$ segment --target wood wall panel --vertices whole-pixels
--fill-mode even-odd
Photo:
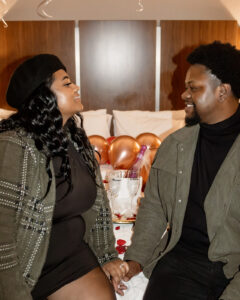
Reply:
[[[197,46],[204,43],[209,43],[215,40],[219,40],[223,42],[229,42],[235,45],[237,44],[238,26],[236,21],[161,21],[161,77],[160,100],[160,110],[173,109],[180,109],[184,107],[184,105],[181,99],[181,95],[184,90],[184,81],[186,72],[189,66],[186,60],[187,55]]]
[[[69,74],[75,82],[75,57],[74,34],[74,29],[75,25],[73,21],[38,21],[10,22],[9,20],[7,29],[0,25],[0,107],[5,108],[9,108],[5,100],[5,95],[9,80],[10,77],[17,64],[22,61],[27,57],[42,53],[49,53],[57,55],[63,62],[66,66]]]
[[[237,47],[240,51],[240,26],[238,26],[237,35]]]
[[[94,109],[107,108],[110,113],[112,109],[125,110],[141,109],[144,110],[154,110],[155,106],[155,73],[156,21],[80,21],[80,53],[81,75],[81,94],[82,100],[85,110]]]

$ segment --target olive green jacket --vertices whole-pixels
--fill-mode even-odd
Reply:
[[[41,272],[46,257],[51,229],[52,219],[55,202],[55,184],[54,173],[52,161],[50,165],[53,176],[53,181],[49,193],[45,196],[49,179],[46,170],[46,160],[44,155],[37,150],[33,140],[25,136],[20,136],[13,132],[0,133],[0,300],[31,300],[31,290],[36,283]],[[107,197],[101,181],[100,173],[98,169],[97,176],[97,182],[102,187],[97,187],[97,195],[94,206],[82,215],[86,224],[86,229],[85,240],[93,250],[101,264],[116,258],[117,253],[114,247],[115,240],[113,234],[111,218],[111,213]]]
[[[151,169],[149,179],[145,191],[145,197],[141,201],[141,205],[139,210],[132,240],[132,244],[127,251],[124,259],[134,260],[140,263],[143,267],[143,271],[146,276],[150,277],[152,271],[158,260],[162,257],[174,247],[180,239],[190,186],[191,174],[195,150],[198,138],[199,125],[190,127],[186,127],[170,135],[161,145],[158,151]],[[220,261],[224,263],[224,273],[227,278],[232,278],[230,283],[225,290],[220,298],[226,300],[240,300],[240,274],[239,270],[240,260],[240,136],[238,136],[218,172],[207,195],[204,203],[204,207],[206,215],[208,235],[210,243],[208,254],[210,261]],[[168,222],[170,226],[170,232],[166,233]],[[168,233],[172,234],[168,240]]]

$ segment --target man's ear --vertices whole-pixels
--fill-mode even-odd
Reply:
[[[219,102],[223,102],[226,98],[230,96],[231,92],[232,92],[230,84],[224,83],[225,84],[221,84],[219,87]]]

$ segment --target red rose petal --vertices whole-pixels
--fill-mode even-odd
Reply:
[[[126,244],[126,241],[122,239],[118,239],[117,241],[117,245],[122,246]]]
[[[116,249],[120,255],[121,254],[122,254],[126,252],[126,246],[117,246]]]
[[[120,226],[118,226],[114,228],[116,229],[114,230],[119,230],[120,228]]]
[[[136,219],[136,217],[131,217],[130,219],[130,217],[126,219],[129,221],[135,221]]]

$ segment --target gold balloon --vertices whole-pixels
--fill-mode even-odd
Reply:
[[[158,148],[160,146],[161,142],[157,135],[147,132],[141,134],[136,137],[137,142],[141,145],[146,145],[148,149],[147,150],[145,153],[144,160],[144,164],[141,169],[140,174],[142,176],[143,180],[142,190],[144,191],[145,186],[148,178],[151,167],[153,161]]]
[[[144,163],[142,167],[140,173],[140,177],[141,175],[143,179],[142,190],[143,192],[145,187],[145,186],[148,179],[151,167],[152,164],[157,151],[157,148],[153,148],[155,149],[147,149],[145,153],[144,162]]]
[[[135,139],[131,137],[126,135],[123,135],[116,138],[110,143],[108,154],[110,163],[113,167],[115,169],[129,169],[133,165],[140,150],[140,146]]]
[[[108,150],[109,146],[108,143],[104,137],[97,135],[91,135],[93,136],[89,136],[88,138],[91,144],[92,145],[93,145],[96,152],[95,151],[95,156],[99,163],[100,164],[105,164],[108,160]],[[100,153],[100,157],[99,155]]]
[[[156,149],[160,146],[161,142],[159,138],[155,134],[146,132],[141,134],[136,137],[136,141],[141,145],[146,145],[148,149]]]

